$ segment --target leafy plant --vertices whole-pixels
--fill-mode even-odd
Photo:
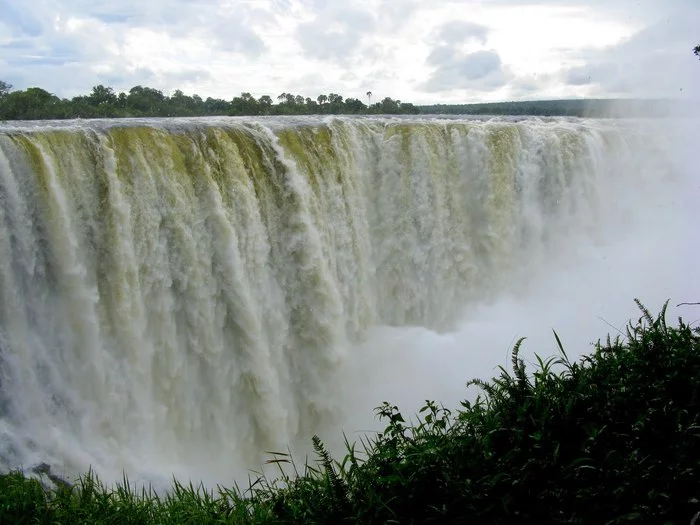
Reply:
[[[412,422],[407,422],[396,405],[384,402],[376,412],[386,424],[384,431],[360,441],[360,451],[346,440],[347,455],[336,462],[316,435],[312,440],[317,459],[315,465],[306,464],[300,471],[289,453],[273,453],[269,463],[279,465],[279,475],[272,479],[259,475],[244,492],[237,487],[212,491],[175,481],[171,492],[163,497],[144,489],[138,496],[126,478],[114,489],[105,488],[91,471],[74,486],[60,485],[49,491],[17,471],[0,477],[0,523],[488,523],[617,524],[640,523],[685,524],[697,522],[700,510],[700,333],[679,319],[677,327],[666,324],[666,304],[656,318],[637,300],[641,316],[627,327],[625,336],[596,343],[592,353],[572,363],[557,333],[553,332],[560,354],[546,359],[536,356],[536,368],[529,372],[519,354],[524,340],[519,340],[513,349],[510,372],[501,366],[499,376],[489,381],[475,379],[468,383],[482,390],[473,402],[464,401],[456,412],[428,400]]]

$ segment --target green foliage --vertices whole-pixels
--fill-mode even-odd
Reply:
[[[499,375],[490,381],[471,380],[482,392],[455,412],[428,400],[413,422],[407,422],[397,407],[386,402],[376,410],[386,426],[383,432],[360,441],[362,452],[346,440],[347,453],[340,463],[334,460],[316,435],[312,440],[318,461],[299,470],[289,454],[274,453],[268,463],[279,466],[278,478],[258,477],[246,490],[218,488],[216,493],[174,482],[173,490],[164,498],[146,490],[137,496],[126,479],[114,489],[105,489],[91,472],[74,487],[60,485],[51,492],[17,472],[0,477],[0,523],[482,523],[623,524],[632,523],[687,524],[700,514],[700,331],[679,320],[675,328],[666,324],[666,306],[656,318],[637,301],[642,316],[628,325],[626,337],[597,343],[592,354],[572,363],[557,333],[553,334],[561,355],[543,359],[535,355],[536,367],[530,372],[519,354],[524,340],[518,341],[513,349],[511,372],[501,366]]]
[[[4,97],[5,96],[11,91],[12,87],[12,85],[3,81],[0,80],[0,98]]]
[[[66,114],[66,106],[65,102],[48,92],[39,88],[34,87],[21,91],[15,91],[7,94],[0,98],[0,119],[16,119],[23,118],[27,119],[48,118],[65,118]]]
[[[608,118],[637,116],[642,117],[665,117],[673,113],[687,108],[687,103],[667,100],[602,99],[571,99],[567,100],[555,100],[504,102],[472,104],[433,105],[419,106],[420,114],[458,114],[477,115],[542,116],[601,117]]]
[[[11,85],[0,80],[0,120],[17,120],[81,118],[156,117],[228,116],[329,114],[413,114],[419,112],[415,106],[386,98],[382,102],[369,107],[358,99],[350,98],[346,100],[340,94],[319,95],[316,100],[291,93],[283,93],[277,97],[277,105],[268,94],[256,99],[249,93],[245,92],[229,101],[210,98],[203,100],[198,95],[188,96],[178,89],[169,97],[159,90],[142,86],[135,86],[126,93],[116,93],[113,88],[100,85],[94,87],[89,95],[75,97],[71,100],[61,99],[39,88],[32,88],[22,91],[11,92]]]

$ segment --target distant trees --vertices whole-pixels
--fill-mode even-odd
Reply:
[[[693,51],[694,51],[694,54],[700,58],[700,45],[699,45],[695,47]]]
[[[5,96],[11,91],[12,87],[12,85],[0,80],[0,98]]]
[[[240,97],[234,97],[231,102],[228,114],[236,116],[241,115],[260,115],[260,104],[249,92],[243,92]]]
[[[271,97],[267,95],[262,95],[258,100],[258,105],[260,109],[260,115],[266,115],[270,114],[271,108],[273,104],[273,101]]]
[[[598,118],[631,117],[635,116],[652,118],[659,117],[664,117],[682,110],[685,103],[675,103],[671,100],[657,99],[559,99],[555,100],[519,101],[473,104],[449,105],[440,104],[420,107],[420,113],[425,114],[497,115],[522,116],[565,116]]]
[[[66,118],[67,115],[65,103],[54,95],[40,88],[33,87],[22,91],[15,91],[4,94],[0,99],[0,119],[6,120],[15,119],[43,119]]]
[[[108,104],[114,105],[117,100],[117,95],[111,87],[106,87],[102,85],[94,86],[91,93],[87,98],[90,104],[94,106],[98,106]]]
[[[159,90],[141,85],[135,86],[126,93],[117,93],[113,88],[102,85],[94,86],[89,94],[67,99],[61,99],[43,89],[34,87],[18,91],[12,91],[12,85],[0,80],[0,120],[25,119],[160,117],[226,115],[233,116],[327,114],[383,114],[418,113],[418,107],[387,97],[380,102],[366,105],[358,98],[345,98],[338,93],[321,94],[314,98],[284,92],[276,97],[277,103],[267,94],[257,99],[250,93],[244,92],[230,100],[208,98],[204,100],[198,95],[187,95],[178,89],[168,96]],[[368,101],[371,101],[371,92],[368,92]]]

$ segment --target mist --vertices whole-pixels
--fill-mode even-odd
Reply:
[[[689,120],[658,120],[648,122],[648,126],[658,126],[659,134],[675,154],[668,179],[660,169],[657,184],[624,187],[616,197],[618,208],[612,211],[603,229],[591,236],[581,235],[569,239],[545,260],[522,261],[522,267],[510,284],[487,302],[469,305],[453,330],[440,333],[420,327],[373,327],[364,344],[354,349],[345,385],[347,419],[342,425],[343,431],[350,436],[382,430],[384,425],[370,415],[383,400],[398,405],[406,419],[415,415],[426,400],[436,400],[451,409],[458,409],[460,401],[474,398],[479,391],[475,387],[466,388],[465,383],[472,378],[487,380],[500,374],[499,364],[510,370],[510,352],[518,338],[527,337],[520,352],[530,370],[535,366],[534,353],[543,358],[560,354],[552,330],[557,332],[570,359],[575,360],[594,351],[594,343],[607,337],[624,336],[626,324],[642,316],[633,300],[637,298],[655,315],[668,299],[667,319],[672,322],[679,316],[696,326],[700,318],[700,306],[675,306],[682,302],[697,302],[700,298],[700,279],[698,275],[700,207],[700,179],[697,167],[700,126]],[[338,452],[342,452],[342,443],[329,436]],[[649,143],[649,150],[634,152],[643,157],[656,146]]]
[[[557,353],[552,328],[558,332],[571,359],[592,351],[592,343],[638,316],[633,299],[638,298],[654,313],[670,298],[669,319],[679,313],[692,322],[700,313],[674,303],[699,300],[700,288],[696,275],[699,184],[695,166],[699,127],[690,120],[621,121],[566,119],[307,119],[291,121],[143,120],[141,127],[117,126],[108,121],[21,125],[0,133],[0,189],[4,198],[0,226],[0,331],[3,412],[0,416],[0,460],[6,469],[45,462],[70,477],[92,468],[107,482],[118,481],[125,472],[132,481],[167,490],[173,478],[215,484],[246,483],[250,469],[261,469],[270,452],[290,449],[301,465],[317,433],[337,456],[343,453],[343,432],[351,441],[381,427],[372,409],[387,400],[411,417],[427,398],[453,408],[477,393],[464,387],[468,379],[493,377],[518,338],[527,337],[522,353],[527,362]]]

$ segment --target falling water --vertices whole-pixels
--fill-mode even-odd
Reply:
[[[108,478],[118,478],[122,471],[148,479],[178,475],[219,479],[259,464],[266,451],[304,440],[323,429],[337,429],[353,409],[348,392],[363,390],[381,350],[371,346],[377,330],[427,330],[438,340],[505,294],[524,294],[542,281],[535,277],[581,247],[605,245],[611,233],[637,228],[648,202],[634,197],[674,191],[682,177],[672,154],[671,141],[641,122],[577,120],[306,119],[293,120],[193,119],[43,123],[0,127],[0,457],[5,468],[47,462],[66,472],[79,473],[92,466]],[[390,364],[401,372],[402,356],[396,353]]]

